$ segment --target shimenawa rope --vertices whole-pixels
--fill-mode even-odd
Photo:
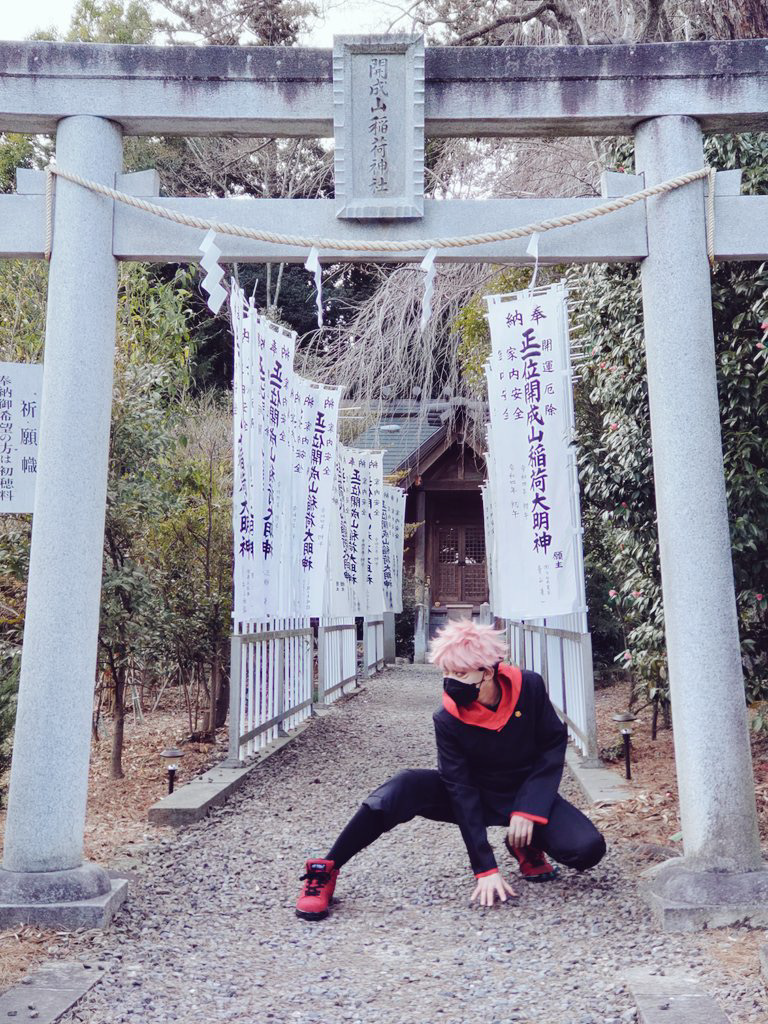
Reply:
[[[714,215],[715,169],[707,167],[678,176],[630,195],[614,198],[606,202],[579,212],[519,227],[480,234],[398,241],[386,240],[356,240],[283,234],[190,216],[127,194],[50,164],[46,169],[46,240],[45,259],[50,260],[53,237],[53,202],[55,177],[59,177],[113,200],[182,225],[207,231],[270,243],[306,248],[353,252],[409,252],[474,246],[520,238],[561,227],[573,225],[614,212],[649,198],[660,195],[704,178],[709,178],[709,193],[707,203],[707,251],[710,262],[714,266]]]

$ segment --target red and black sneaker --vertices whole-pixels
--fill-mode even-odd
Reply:
[[[558,875],[559,869],[548,862],[544,853],[541,849],[530,845],[523,847],[515,847],[510,844],[509,838],[505,836],[505,844],[509,852],[518,862],[521,874],[526,881],[533,882],[543,882],[555,879]]]
[[[306,862],[306,873],[300,878],[305,883],[296,906],[296,915],[309,920],[319,920],[327,917],[329,905],[333,896],[338,873],[332,860],[311,859]]]

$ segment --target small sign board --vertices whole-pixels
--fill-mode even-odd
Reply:
[[[346,219],[394,219],[423,217],[424,166],[424,44],[422,35],[370,35],[365,36],[343,36],[334,38],[333,71],[335,157],[335,183],[338,217]]]
[[[43,364],[0,362],[0,513],[32,513],[37,469],[38,443],[43,374]]]

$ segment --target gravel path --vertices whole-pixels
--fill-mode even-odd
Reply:
[[[82,957],[113,961],[108,975],[65,1020],[101,1024],[160,1024],[196,1022],[307,1024],[436,1024],[629,1024],[637,1019],[623,978],[629,968],[680,970],[701,977],[738,1024],[757,1024],[768,1019],[761,986],[755,978],[737,985],[704,955],[695,936],[664,936],[656,930],[615,848],[596,869],[581,875],[564,868],[558,882],[533,886],[519,883],[520,900],[484,911],[467,905],[474,882],[457,828],[419,819],[384,836],[345,868],[337,888],[338,900],[329,919],[315,924],[295,918],[293,907],[305,858],[325,854],[335,835],[368,792],[387,777],[406,767],[435,766],[431,713],[438,704],[440,677],[430,666],[391,669],[359,695],[344,702],[263,765],[231,801],[205,821],[180,832],[176,841],[148,848],[137,871],[128,903],[109,932],[83,935]],[[501,828],[490,832],[502,868],[509,867]],[[578,802],[572,783],[564,782],[563,793]]]

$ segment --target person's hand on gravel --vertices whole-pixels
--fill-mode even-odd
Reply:
[[[476,887],[471,898],[471,902],[478,900],[481,906],[492,906],[497,898],[502,902],[506,902],[508,894],[514,897],[518,896],[517,892],[503,879],[500,873],[496,873],[478,878]]]
[[[510,819],[508,831],[508,839],[511,846],[521,848],[530,844],[533,836],[533,821],[517,814],[513,814]]]

